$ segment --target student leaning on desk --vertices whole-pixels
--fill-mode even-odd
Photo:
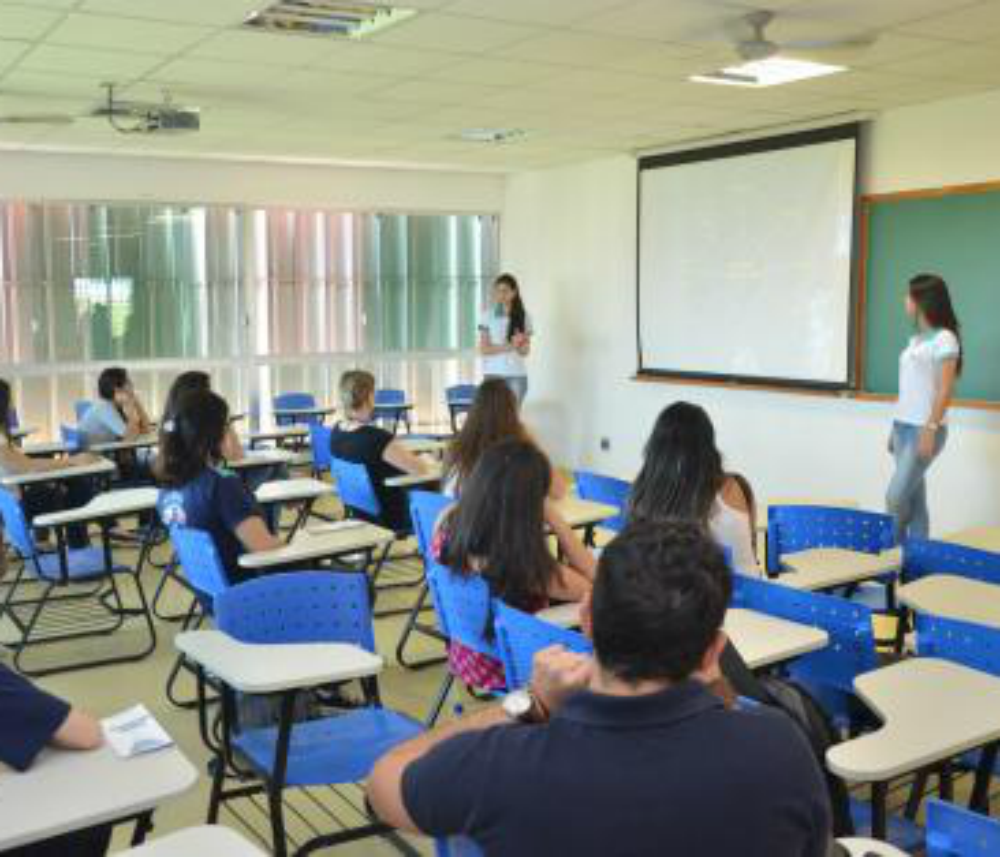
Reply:
[[[47,746],[73,751],[95,750],[103,744],[103,737],[99,723],[88,714],[73,708],[70,704],[41,690],[19,674],[0,664],[0,776],[4,765],[20,773],[27,772],[41,751]],[[100,825],[4,852],[7,857],[95,857],[106,854],[111,835],[112,825]]]
[[[0,477],[59,470],[92,464],[100,459],[89,452],[60,459],[31,458],[13,444],[11,439],[12,409],[11,387],[7,381],[0,379]],[[94,496],[94,489],[90,479],[78,478],[58,483],[39,483],[22,486],[20,490],[22,506],[28,521],[38,515],[84,506]],[[68,545],[74,548],[87,546],[89,541],[85,524],[68,527]]]

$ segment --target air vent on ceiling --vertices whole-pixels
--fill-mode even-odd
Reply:
[[[337,37],[347,39],[363,39],[416,15],[416,10],[347,0],[278,0],[265,8],[250,14],[244,21],[243,26],[249,29],[294,34]]]
[[[458,138],[466,142],[486,144],[500,144],[515,141],[524,137],[526,133],[523,129],[515,128],[468,128],[459,132]]]

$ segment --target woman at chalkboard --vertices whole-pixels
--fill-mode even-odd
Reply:
[[[887,511],[895,520],[897,538],[929,538],[930,527],[925,480],[926,472],[944,447],[947,439],[946,415],[952,400],[955,382],[962,370],[963,356],[960,328],[945,281],[936,274],[919,274],[910,281],[905,303],[907,315],[913,320],[916,330],[900,357],[899,394],[889,446],[895,460],[895,470],[887,492]]]
[[[522,404],[527,392],[528,383],[525,359],[530,352],[533,329],[530,317],[526,311],[521,296],[519,284],[513,275],[505,273],[498,276],[493,285],[493,304],[482,315],[479,326],[479,352],[483,360],[484,378],[499,378],[505,381]]]

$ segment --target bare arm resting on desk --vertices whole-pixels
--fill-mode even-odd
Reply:
[[[52,745],[65,749],[76,750],[89,750],[99,748],[103,743],[103,735],[99,722],[89,714],[72,708],[65,720],[53,736]]]

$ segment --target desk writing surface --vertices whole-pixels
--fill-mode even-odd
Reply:
[[[250,450],[246,451],[243,458],[235,461],[227,461],[224,466],[230,470],[243,470],[258,467],[272,466],[290,463],[294,457],[292,452],[282,449],[267,449],[265,450]]]
[[[103,453],[152,447],[159,443],[158,435],[154,433],[150,433],[132,438],[91,444],[87,447],[87,451],[98,453]]]
[[[267,568],[329,558],[366,550],[386,545],[395,540],[395,534],[391,531],[363,521],[355,525],[334,529],[322,529],[322,525],[309,529],[300,530],[291,542],[276,549],[243,554],[238,561],[241,567],[251,569]]]
[[[978,527],[964,529],[944,536],[941,540],[989,552],[1000,553],[1000,526],[992,527]]]
[[[140,846],[118,853],[119,857],[266,857],[266,853],[239,833],[231,828],[218,824],[216,825],[203,825],[173,832],[153,839]]]
[[[1000,586],[973,579],[952,575],[936,574],[921,578],[898,589],[897,596],[900,602],[916,612],[964,621],[1000,629]]]
[[[907,853],[884,841],[864,838],[850,837],[836,840],[841,845],[847,849],[849,857],[909,857]]]
[[[156,508],[159,491],[154,487],[139,487],[104,492],[95,496],[86,505],[74,509],[37,516],[32,523],[37,527],[44,527],[84,521],[97,520],[101,518],[132,514]]]
[[[114,472],[116,468],[114,463],[106,459],[102,459],[91,464],[67,466],[62,468],[27,472],[22,474],[3,476],[0,480],[0,484],[7,486],[15,486],[43,482],[58,481],[89,476],[104,475]]]
[[[313,499],[333,494],[333,486],[323,481],[311,478],[296,478],[292,479],[269,481],[260,486],[255,493],[256,498],[261,504],[290,502]]]
[[[883,782],[979,747],[1000,738],[1000,679],[956,663],[935,658],[914,658],[857,676],[854,683],[859,697],[884,721],[880,729],[828,748],[827,763],[831,771],[851,782]]]
[[[556,507],[568,525],[573,528],[577,528],[594,525],[603,522],[620,514],[620,510],[614,506],[586,500],[570,495],[556,502]]]
[[[173,747],[127,759],[119,759],[106,744],[97,750],[85,752],[45,749],[28,772],[21,774],[3,770],[0,774],[0,850],[6,849],[107,822],[152,809],[168,799],[181,794],[194,786],[199,773],[177,748]]]
[[[46,441],[22,445],[21,452],[28,456],[45,457],[69,454],[70,450],[67,444],[62,441]]]
[[[731,608],[727,611],[724,627],[727,635],[750,669],[758,669],[786,661],[804,654],[824,648],[829,642],[828,633],[823,629],[794,622],[755,611],[739,608]]]
[[[790,587],[814,591],[872,580],[899,569],[899,561],[895,555],[870,554],[837,548],[816,548],[782,555],[782,564],[790,571],[777,577],[776,582]]]

